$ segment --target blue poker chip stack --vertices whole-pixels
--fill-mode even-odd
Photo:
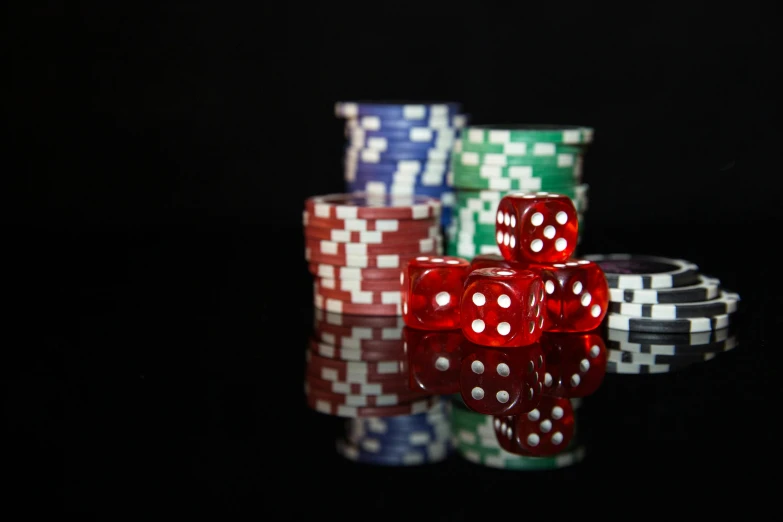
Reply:
[[[336,103],[335,110],[337,117],[345,119],[345,135],[347,139],[344,160],[344,176],[347,192],[360,191],[372,194],[407,195],[415,194],[435,197],[441,200],[443,207],[441,220],[444,228],[450,223],[455,200],[453,189],[446,184],[453,147],[461,129],[467,124],[467,116],[463,114],[461,104],[449,102],[394,102],[358,101]]]

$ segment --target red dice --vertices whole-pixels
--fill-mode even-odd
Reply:
[[[504,196],[498,206],[496,228],[496,241],[502,255],[506,260],[524,263],[556,263],[566,261],[573,253],[577,245],[578,229],[578,219],[576,209],[571,199],[564,195],[541,192],[539,193],[515,193]]]
[[[496,347],[518,347],[534,343],[540,338],[544,324],[545,291],[541,277],[531,271],[506,268],[482,268],[471,272],[465,281],[462,299],[460,317],[462,330],[468,340],[478,345]]]
[[[594,333],[553,333],[545,332],[542,336],[540,342],[545,355],[546,372],[544,383],[544,394],[559,397],[570,398],[585,397],[596,392],[605,377],[608,357],[607,349],[601,336]]]
[[[512,415],[530,411],[538,405],[542,395],[545,367],[543,351],[537,343],[526,347],[507,350],[489,348],[470,344],[465,345],[459,379],[459,388],[460,394],[467,407],[479,413],[490,415]]]
[[[409,376],[410,389],[440,395],[452,394],[459,392],[459,375],[461,370],[462,350],[465,339],[461,330],[428,331],[405,327],[403,331],[404,345],[407,361],[407,372]]]
[[[574,434],[575,421],[573,408],[569,399],[550,397],[543,397],[537,406],[526,414],[510,416],[496,416],[493,422],[496,437],[499,444],[502,448],[510,452],[523,455],[541,457],[555,455],[565,450],[571,442]]]
[[[464,283],[470,271],[470,263],[466,259],[449,256],[420,256],[410,260],[402,271],[401,278],[401,303],[404,323],[410,327],[428,330],[448,330],[461,328],[460,315],[460,302],[463,292]]]
[[[545,330],[553,332],[587,332],[598,327],[606,315],[609,301],[609,288],[604,272],[595,262],[584,260],[575,260],[563,263],[527,265],[527,268],[539,274],[543,281],[546,294],[545,305]]]

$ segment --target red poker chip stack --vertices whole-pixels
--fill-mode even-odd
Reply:
[[[314,196],[306,199],[303,214],[306,259],[313,277],[314,304],[317,309],[340,314],[370,316],[401,316],[401,291],[400,274],[408,260],[421,255],[443,254],[443,239],[440,226],[441,202],[435,198],[414,195],[404,196],[378,195],[357,192]]]

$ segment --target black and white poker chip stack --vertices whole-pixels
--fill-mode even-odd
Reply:
[[[628,374],[665,373],[714,358],[719,353],[733,349],[737,343],[733,328],[738,310],[739,295],[723,287],[718,279],[702,274],[696,264],[685,260],[654,256],[623,254],[602,254],[582,256],[595,262],[603,269],[610,289],[608,313],[605,320],[608,355],[607,372]]]

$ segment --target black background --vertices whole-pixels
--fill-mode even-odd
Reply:
[[[592,495],[603,507],[703,487],[713,490],[752,482],[758,471],[778,468],[781,443],[775,426],[778,308],[775,251],[780,235],[779,93],[776,13],[751,3],[722,12],[696,4],[629,9],[588,5],[513,6],[364,4],[342,9],[326,5],[233,6],[204,2],[122,6],[110,2],[100,6],[53,4],[9,9],[10,76],[3,99],[9,123],[8,172],[16,188],[6,205],[12,331],[22,333],[4,352],[6,425],[12,439],[4,467],[27,509],[50,508],[105,514],[170,507],[182,512],[217,507],[225,511],[260,511],[286,518],[319,513],[360,514],[365,507],[381,508],[380,516],[425,511],[453,521],[493,510],[488,503],[509,501],[522,514],[528,493]],[[312,321],[311,280],[302,256],[301,211],[306,196],[341,191],[342,122],[333,116],[333,102],[350,99],[460,100],[474,123],[562,123],[590,125],[597,130],[584,167],[590,194],[583,253],[622,251],[687,258],[743,296],[740,348],[688,373],[652,379],[611,378],[586,407],[594,449],[588,462],[567,472],[536,475],[493,472],[458,461],[424,469],[357,468],[338,459],[331,450],[333,422],[302,408],[301,379],[305,341]]]

